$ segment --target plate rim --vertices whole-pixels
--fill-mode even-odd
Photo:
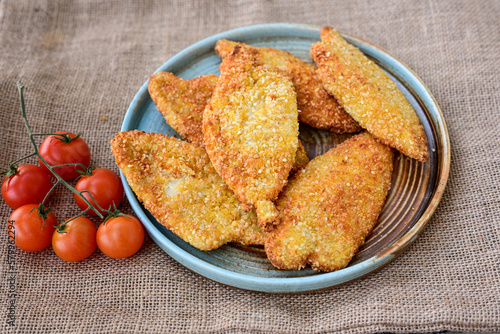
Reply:
[[[450,140],[444,117],[436,100],[422,80],[405,64],[385,50],[372,43],[357,37],[349,35],[339,31],[348,42],[356,44],[360,48],[376,54],[388,64],[390,64],[392,71],[398,72],[398,79],[403,79],[407,87],[412,93],[425,107],[431,117],[431,123],[436,126],[437,134],[436,139],[442,153],[438,157],[438,173],[435,188],[427,207],[414,225],[389,247],[383,250],[378,254],[364,261],[337,271],[310,276],[298,277],[273,278],[253,276],[237,273],[208,263],[184,250],[171,241],[150,221],[120,170],[120,174],[127,198],[133,209],[143,223],[150,237],[170,256],[182,265],[200,275],[226,285],[246,290],[271,293],[304,293],[327,289],[352,282],[380,269],[393,260],[415,241],[434,213],[443,195],[448,180],[451,160]],[[247,38],[252,36],[262,37],[263,32],[267,38],[270,32],[279,36],[299,37],[297,33],[308,35],[317,34],[319,40],[320,27],[306,24],[274,23],[248,26],[230,30],[213,35],[191,45],[170,58],[153,73],[156,73],[188,56],[192,57],[197,55],[206,53],[206,49],[214,45],[220,39],[238,39],[243,34]],[[146,80],[134,97],[128,108],[122,124],[121,131],[131,130],[130,124],[141,101],[149,97]]]

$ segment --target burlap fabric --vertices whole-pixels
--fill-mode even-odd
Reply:
[[[500,332],[500,165],[500,1],[494,1],[236,1],[35,1],[1,0],[0,5],[0,166],[5,170],[8,161],[31,152],[21,117],[15,82],[21,78],[26,87],[27,112],[34,130],[41,132],[60,130],[82,131],[92,150],[92,165],[117,170],[108,143],[120,128],[125,112],[135,93],[153,71],[180,50],[208,36],[230,29],[259,23],[284,22],[330,25],[379,45],[397,56],[417,73],[432,91],[444,113],[452,143],[452,168],[447,188],[438,210],[418,240],[395,261],[380,271],[354,283],[325,292],[303,295],[271,295],[242,291],[207,280],[178,264],[149,239],[137,256],[121,261],[111,260],[98,251],[90,258],[76,265],[63,262],[50,249],[34,254],[18,251],[15,260],[15,297],[9,296],[11,270],[7,264],[7,240],[5,232],[1,238],[0,273],[0,329],[13,332],[116,333],[160,332],[171,333],[347,333],[465,331]],[[53,197],[52,205],[59,220],[79,212],[71,195],[61,187]],[[15,300],[15,326],[7,325],[9,306]],[[2,220],[6,223],[11,211],[3,202],[0,206]],[[121,209],[132,212],[126,202]]]

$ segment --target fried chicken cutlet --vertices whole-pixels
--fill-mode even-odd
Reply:
[[[188,80],[180,78],[169,72],[158,72],[150,77],[148,84],[148,90],[152,100],[154,101],[158,109],[162,114],[168,124],[186,140],[200,146],[204,146],[204,142],[203,135],[201,131],[202,124],[203,110],[211,97],[217,81],[218,77],[211,74]]]
[[[217,248],[229,242],[237,242],[247,245],[258,245],[264,243],[264,233],[259,226],[255,212],[241,210],[241,204],[214,169],[204,149],[172,137],[135,130],[118,133],[111,142],[112,151],[118,165],[132,189],[147,210],[163,225],[185,241],[201,250],[209,250]]]
[[[278,198],[276,205],[280,213],[278,224],[272,232],[266,233],[265,247],[267,255],[273,265],[281,269],[300,269],[309,264],[313,269],[323,271],[332,271],[345,268],[376,224],[390,187],[393,164],[393,154],[392,149],[376,140],[367,132],[357,135],[310,161],[308,165],[293,177]]]
[[[204,147],[202,125],[203,111],[208,103],[213,93],[218,77],[213,75],[202,76],[196,79],[184,80],[171,73],[165,72],[160,72],[152,75],[148,83],[148,89],[151,97],[170,126],[189,142]],[[290,173],[292,174],[304,167],[309,161],[305,150],[300,140],[296,154],[295,162]]]
[[[204,112],[203,119],[203,130],[206,150],[216,170],[248,210],[256,207],[259,223],[265,229],[268,222],[276,219],[277,212],[273,202],[286,183],[290,171],[294,163],[298,144],[298,116],[295,92],[291,81],[279,73],[260,64],[244,46],[237,44],[230,55],[225,58],[220,66],[221,73],[212,97]]]
[[[338,32],[329,27],[324,27],[321,31],[321,42],[313,44],[311,48],[311,54],[318,67],[318,73],[325,89],[334,96],[349,114],[364,128],[383,143],[396,149],[408,156],[420,161],[426,161],[429,156],[425,132],[413,108],[396,85],[382,69],[363,54],[360,50],[343,39]]]
[[[315,66],[285,51],[272,48],[250,46],[242,43],[259,61],[266,65],[275,67],[292,81],[297,95],[297,107],[300,111],[298,117],[299,121],[307,124],[313,127],[340,133],[349,133],[358,132],[362,129],[354,120],[323,87],[317,75]],[[217,42],[215,49],[216,53],[223,59],[228,56],[237,43],[223,39]]]
[[[306,150],[305,149],[301,140],[299,138],[298,142],[298,146],[295,157],[295,160],[289,175],[290,176],[294,174],[306,166],[309,161]]]

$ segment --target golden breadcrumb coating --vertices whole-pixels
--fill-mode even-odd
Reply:
[[[307,124],[313,127],[340,133],[347,133],[358,132],[362,129],[354,120],[323,87],[317,75],[315,66],[296,57],[285,51],[272,48],[250,46],[242,43],[256,58],[260,62],[266,65],[275,67],[292,81],[297,94],[297,107],[299,111],[299,121]],[[223,39],[217,42],[215,49],[216,53],[223,59],[227,57],[237,43]]]
[[[358,49],[347,42],[332,27],[324,27],[321,32],[322,41],[312,45],[311,54],[318,67],[318,72],[322,82],[327,91],[336,97],[339,102],[352,117],[364,128],[383,143],[396,149],[408,156],[423,162],[428,159],[427,139],[425,133],[413,108],[396,85],[380,67],[370,60]]]
[[[203,133],[201,132],[203,111],[211,97],[218,77],[211,74],[188,80],[184,80],[171,73],[165,72],[160,72],[151,76],[148,83],[148,89],[151,97],[168,124],[186,140],[189,142],[202,146],[204,145]]]
[[[217,248],[229,242],[238,242],[244,244],[264,244],[264,233],[258,225],[255,212],[241,210],[241,204],[214,169],[204,149],[172,137],[135,130],[118,133],[111,142],[112,151],[115,156],[117,165],[125,176],[130,186],[144,206],[160,223],[184,240],[200,250],[208,250]]]
[[[208,103],[213,93],[218,77],[214,75],[208,75],[186,81],[168,72],[160,72],[150,77],[148,87],[151,97],[170,125],[185,139],[190,142],[198,145],[204,147],[202,125],[203,111]],[[292,174],[304,167],[309,161],[308,157],[302,144],[299,139],[298,148],[296,154],[295,162],[290,173]]]
[[[390,187],[393,164],[393,151],[366,132],[355,136],[324,154],[310,161],[308,165],[292,178],[277,200],[276,205],[280,213],[278,224],[272,232],[266,233],[266,252],[272,264],[280,269],[300,269],[309,264],[314,269],[324,271],[334,271],[346,266],[375,226]]]
[[[243,45],[237,45],[231,54],[224,59],[220,67],[221,74],[212,97],[203,114],[203,131],[207,153],[217,171],[247,209],[256,208],[260,224],[264,229],[268,221],[274,220],[278,213],[271,202],[275,200],[286,183],[290,171],[294,163],[298,144],[298,115],[296,103],[296,95],[290,80],[273,70],[259,64]]]
[[[296,152],[294,164],[290,172],[290,176],[294,174],[306,166],[309,161],[306,151],[303,145],[301,140],[299,139],[298,143],[298,147]]]

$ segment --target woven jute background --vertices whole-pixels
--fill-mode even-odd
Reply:
[[[173,260],[148,238],[140,252],[132,258],[120,261],[109,259],[98,251],[80,264],[63,263],[50,249],[34,254],[17,251],[14,265],[15,281],[9,280],[13,273],[7,262],[7,235],[3,232],[0,244],[0,329],[13,332],[122,333],[158,332],[173,333],[345,333],[467,331],[500,332],[500,93],[500,1],[284,1],[273,0],[251,1],[35,1],[1,0],[0,7],[0,167],[5,170],[9,161],[31,152],[22,120],[15,83],[21,79],[25,86],[28,117],[35,131],[42,132],[61,130],[82,131],[92,150],[92,165],[117,170],[108,142],[120,128],[126,109],[137,91],[155,69],[184,48],[208,36],[234,28],[262,23],[283,22],[328,25],[375,43],[398,57],[419,75],[436,97],[447,123],[452,143],[452,168],[447,188],[439,208],[418,240],[396,260],[378,272],[351,284],[323,292],[303,295],[271,295],[242,291],[213,282],[191,272]],[[51,202],[58,220],[79,212],[67,190],[59,188]],[[10,303],[14,303],[15,326],[7,324]],[[2,203],[0,209],[5,224],[12,210]],[[124,212],[133,212],[126,202],[121,207]]]

